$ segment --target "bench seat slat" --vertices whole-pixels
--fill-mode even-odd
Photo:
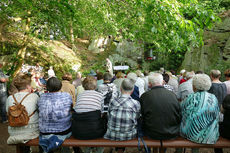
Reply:
[[[230,148],[230,140],[220,137],[216,144],[211,145],[194,143],[188,140],[181,137],[179,137],[173,140],[161,140],[163,141],[157,140],[153,140],[146,137],[144,137],[144,140],[148,147],[157,148],[163,147],[164,148]],[[85,146],[92,147],[137,147],[138,145],[138,140],[136,139],[125,141],[113,141],[102,138],[91,140],[79,140],[72,137],[70,137],[63,142],[62,146],[71,146],[87,147]],[[17,147],[24,146],[38,146],[39,140],[38,138],[31,140],[25,144],[17,144]],[[140,146],[143,147],[143,143],[141,142],[140,141]],[[162,142],[162,147],[161,145]]]
[[[102,138],[90,140],[79,140],[72,137],[70,137],[63,142],[62,146],[75,146],[86,147],[84,146],[93,147],[137,147],[138,145],[138,140],[136,139],[125,141],[115,141],[109,140]],[[159,140],[154,140],[146,138],[144,138],[145,143],[150,147],[157,147],[155,148],[161,147],[161,144]],[[39,140],[38,138],[31,140],[25,144],[22,145],[31,146],[38,146]],[[140,146],[143,147],[143,143],[141,142],[140,141]]]
[[[195,143],[181,137],[178,138],[173,140],[163,140],[162,143],[164,148],[183,148],[181,147],[186,148],[230,148],[230,140],[224,139],[226,138],[219,137],[219,139],[216,144],[209,145],[207,144],[201,144]]]

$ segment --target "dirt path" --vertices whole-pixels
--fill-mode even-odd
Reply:
[[[7,124],[4,124],[0,123],[0,132],[1,130],[0,134],[1,132],[0,137],[0,153],[16,153],[16,148],[15,146],[11,146],[7,145],[7,144],[6,142],[9,135],[8,134],[7,128]]]

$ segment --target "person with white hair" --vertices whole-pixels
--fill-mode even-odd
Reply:
[[[135,85],[134,86],[134,90],[132,94],[131,95],[132,98],[138,101],[140,101],[140,94],[139,87]],[[135,84],[137,79],[137,75],[135,73],[131,72],[129,74],[128,72],[127,78],[132,80],[134,83]]]
[[[180,80],[183,79],[183,76],[186,72],[185,68],[184,70],[183,68],[180,72],[180,75],[178,75],[178,82],[182,81]]]
[[[210,89],[211,85],[211,81],[208,75],[204,74],[198,74],[193,77],[193,79],[192,84],[194,89],[194,93],[192,93],[181,103],[182,117],[182,121],[180,129],[182,137],[183,137],[191,141],[196,143],[207,144],[215,144],[219,137],[219,110],[217,98],[213,94],[206,92]],[[197,149],[192,149],[192,153],[197,153],[200,151]]]
[[[193,93],[192,79],[195,74],[193,71],[191,72],[186,72],[186,75],[187,81],[179,85],[178,91],[177,93],[177,97],[179,101],[183,101],[189,94]]]
[[[105,133],[104,138],[112,140],[120,141],[129,140],[136,138],[137,134],[137,119],[139,118],[140,112],[140,103],[132,98],[130,95],[131,95],[134,89],[134,82],[130,79],[125,78],[122,82],[121,87],[121,95],[119,98],[115,99],[110,103],[108,113],[108,124],[106,135]]]
[[[140,99],[141,108],[141,112],[143,120],[142,124],[144,133],[149,137],[153,139],[161,140],[177,138],[175,137],[179,136],[180,130],[179,131],[181,120],[181,113],[180,106],[175,94],[172,92],[168,90],[163,87],[163,76],[159,73],[154,73],[148,77],[149,81],[149,88],[151,88],[152,89],[148,91],[143,94]]]

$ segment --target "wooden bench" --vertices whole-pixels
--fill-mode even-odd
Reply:
[[[166,148],[230,148],[230,140],[220,137],[219,138],[217,142],[216,143],[216,144],[209,145],[207,144],[202,144],[194,143],[188,140],[181,137],[178,138],[174,140],[163,140],[162,142],[163,146],[161,147]]]
[[[144,137],[144,140],[147,146],[153,148],[162,148],[160,149],[163,153],[163,148],[230,148],[230,140],[225,139],[221,137],[219,139],[216,144],[212,145],[198,144],[185,139],[180,137],[176,139],[172,140],[153,140],[146,137]],[[138,147],[138,140],[136,139],[125,141],[113,141],[101,138],[100,139],[88,140],[81,140],[75,139],[72,137],[70,137],[63,142],[62,146],[87,147]],[[16,147],[16,152],[18,153],[22,153],[22,146],[38,146],[38,142],[39,142],[38,138],[36,139],[31,140],[25,144],[17,144]],[[141,141],[139,146],[143,147],[143,143]]]

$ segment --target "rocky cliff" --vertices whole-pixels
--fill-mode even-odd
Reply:
[[[210,30],[206,30],[204,33],[204,46],[203,46],[199,48],[194,48],[190,51],[188,51],[185,55],[184,61],[183,62],[181,68],[185,68],[187,70],[202,70],[206,72],[207,74],[212,69],[218,69],[222,71],[223,72],[226,68],[230,68],[230,10],[229,10],[224,13],[220,15],[222,22],[217,24]]]

